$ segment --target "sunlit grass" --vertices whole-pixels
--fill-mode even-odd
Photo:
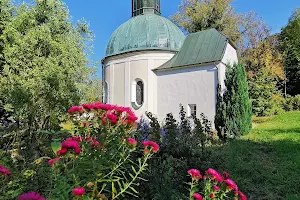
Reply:
[[[249,198],[255,200],[275,200],[279,199],[290,200],[300,200],[300,112],[288,112],[274,117],[254,118],[254,127],[251,133],[220,148],[215,154],[219,160],[215,167],[229,172],[234,180],[236,180],[242,191],[245,191]]]

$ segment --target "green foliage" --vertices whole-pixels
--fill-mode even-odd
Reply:
[[[272,96],[276,91],[276,83],[275,81],[270,74],[263,69],[256,74],[256,76],[253,76],[249,82],[249,94],[251,98],[252,104],[253,113],[258,116],[263,116],[273,114],[271,111],[273,109],[271,99],[272,101]]]
[[[215,119],[215,125],[217,129],[220,138],[225,139],[237,137],[241,135],[249,133],[251,129],[252,123],[251,116],[252,118],[251,105],[249,98],[248,87],[248,83],[246,79],[246,74],[243,65],[238,64],[231,67],[228,65],[226,72],[226,79],[225,83],[226,89],[222,97],[220,93],[218,96],[217,109],[217,113]]]
[[[80,112],[76,111],[71,114],[68,124],[72,124],[72,130],[69,131],[68,139],[64,140],[60,145],[61,149],[67,148],[64,146],[69,142],[78,144],[74,151],[69,149],[67,154],[60,155],[59,150],[57,153],[60,159],[52,165],[53,183],[49,197],[51,199],[69,199],[74,196],[71,191],[77,187],[84,187],[89,188],[84,197],[87,199],[93,199],[99,196],[105,196],[105,199],[120,199],[138,196],[137,185],[137,180],[145,180],[141,177],[146,171],[148,160],[154,155],[154,151],[151,147],[148,152],[136,151],[141,148],[135,146],[138,144],[132,144],[126,140],[132,136],[132,132],[136,118],[133,113],[129,108],[119,107],[106,104],[95,103],[87,105],[84,110],[82,107],[75,107],[82,110]],[[57,141],[53,146],[56,153]],[[76,148],[79,148],[80,153],[76,153]],[[91,110],[90,106],[95,106]]]
[[[5,27],[1,36],[3,43],[3,53],[4,63],[0,81],[0,97],[4,102],[13,106],[15,116],[20,119],[40,128],[47,117],[53,115],[58,116],[65,112],[67,107],[79,102],[80,96],[76,84],[88,77],[87,61],[85,51],[87,49],[85,41],[89,33],[85,32],[80,28],[83,24],[76,27],[70,22],[67,9],[63,3],[57,0],[54,1],[45,0],[41,1],[37,1],[34,6],[23,4],[18,8],[16,14],[11,21]]]
[[[300,27],[300,8],[297,8],[289,20],[289,22],[287,26],[283,28],[281,33],[280,34],[280,47],[282,52],[284,56],[284,63],[288,81],[287,84],[287,89],[288,94],[295,95],[300,93],[300,41],[299,37]]]
[[[300,147],[300,112],[296,111],[282,113],[276,116],[266,117],[256,117],[253,129],[251,133],[238,139],[231,141],[227,144],[213,149],[210,159],[212,160],[210,167],[220,170],[224,170],[230,174],[232,178],[239,185],[239,189],[245,193],[249,199],[280,199],[293,200],[300,199],[299,183],[300,183]]]
[[[188,181],[186,174],[187,169],[203,166],[204,163],[208,162],[210,153],[211,153],[208,148],[219,143],[219,141],[216,133],[211,131],[211,124],[203,114],[201,114],[198,119],[196,116],[191,117],[187,117],[182,105],[180,107],[180,121],[175,120],[172,114],[167,114],[163,124],[161,126],[155,117],[151,114],[150,125],[145,132],[145,125],[138,125],[137,135],[141,138],[145,137],[152,138],[152,133],[161,143],[161,148],[159,152],[149,163],[149,174],[147,174],[146,178],[149,182],[142,183],[141,188],[144,188],[141,192],[141,197],[147,199],[158,199],[162,200],[175,199],[188,199],[188,192],[185,185],[181,183]],[[144,120],[143,123],[147,123]]]

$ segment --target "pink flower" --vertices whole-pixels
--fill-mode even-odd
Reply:
[[[148,146],[151,146],[153,150],[153,152],[156,152],[154,153],[158,152],[159,148],[159,145],[156,143],[152,141],[145,141],[142,143],[146,149]]]
[[[84,127],[88,127],[89,125],[89,123],[88,122],[84,122],[83,125]]]
[[[229,179],[230,177],[230,176],[227,172],[223,172],[223,174],[222,174],[224,178],[225,179]]]
[[[126,112],[129,108],[120,106],[118,106],[114,108],[115,110],[116,111],[120,113]]]
[[[241,200],[247,200],[247,198],[240,190],[238,193],[241,198]]]
[[[214,198],[215,195],[212,193],[208,196],[210,196],[210,198]]]
[[[84,109],[80,106],[72,106],[68,111],[70,114],[78,112],[80,112]]]
[[[95,141],[94,144],[94,146],[100,146],[100,143],[97,141]]]
[[[60,160],[60,158],[56,158],[49,160],[48,163],[51,167],[55,162],[56,162]]]
[[[115,106],[108,104],[102,104],[101,107],[101,109],[106,110],[112,110],[116,107]]]
[[[129,115],[128,117],[127,115],[127,120],[130,121],[135,121],[139,119],[134,115]]]
[[[211,168],[210,168],[205,172],[210,175],[211,175],[211,178],[214,179],[219,182],[222,182],[223,180],[222,176],[215,170]]]
[[[189,170],[188,171],[188,175],[189,173],[192,177],[192,178],[197,180],[203,177],[201,176],[203,175],[201,175],[199,170],[195,169],[191,169]]]
[[[99,102],[96,102],[92,104],[93,109],[97,109],[98,110],[99,108],[100,110],[103,104]]]
[[[80,148],[75,148],[74,151],[75,154],[80,154],[81,150]]]
[[[203,200],[203,198],[200,194],[196,193],[194,193],[193,196],[196,200]]]
[[[217,186],[215,186],[213,187],[215,191],[219,191],[221,189]]]
[[[11,172],[3,166],[1,164],[0,167],[0,175],[3,176],[5,175],[10,176],[11,174]]]
[[[106,118],[110,120],[112,124],[116,124],[118,119],[118,116],[114,115],[116,114],[109,113],[111,114],[107,114],[106,117]]]
[[[94,108],[93,104],[82,104],[82,106],[84,109],[91,110]]]
[[[35,192],[27,192],[29,193],[25,193],[20,196],[19,196],[17,200],[47,200],[39,194]]]
[[[65,155],[67,153],[67,149],[66,148],[62,148],[56,152],[58,153],[56,154],[61,155]]]
[[[81,195],[85,194],[85,188],[76,188],[72,190],[73,194],[76,196],[83,196]]]
[[[133,146],[136,146],[137,145],[137,141],[136,140],[132,138],[128,138],[128,143]]]
[[[79,143],[71,138],[69,139],[68,139],[64,141],[63,141],[61,146],[63,147],[61,148],[72,149],[79,148]]]
[[[234,189],[236,194],[238,194],[238,188],[236,184],[233,180],[229,179],[225,179],[227,180],[224,180],[224,183],[228,186],[226,187],[230,190],[233,190]]]

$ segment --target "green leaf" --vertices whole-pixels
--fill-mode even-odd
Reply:
[[[137,194],[139,193],[132,187],[130,187],[131,190]]]
[[[51,144],[51,147],[54,153],[56,154],[57,151],[61,149],[61,142],[57,141],[53,141]]]
[[[132,170],[133,170],[136,175],[137,173],[137,172],[133,166],[132,165]]]
[[[132,179],[134,179],[134,177],[130,172],[129,174]]]

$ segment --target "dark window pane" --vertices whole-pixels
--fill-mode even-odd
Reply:
[[[142,105],[144,101],[144,86],[142,82],[143,81],[138,81],[136,87],[136,102],[138,105]]]

